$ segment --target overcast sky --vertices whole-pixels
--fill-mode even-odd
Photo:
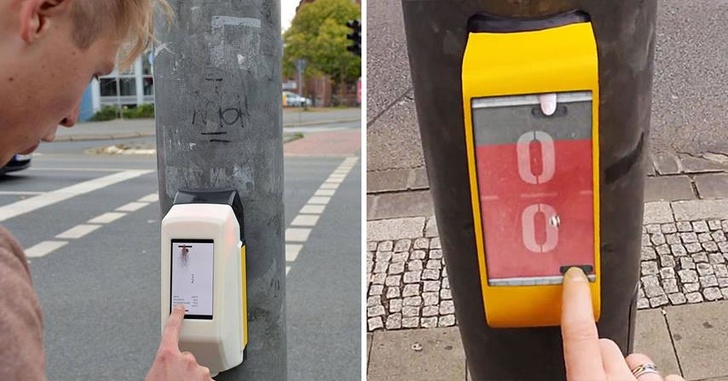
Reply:
[[[295,15],[295,10],[298,5],[300,0],[281,0],[281,20],[282,18],[281,27],[283,33],[290,27],[290,24]]]

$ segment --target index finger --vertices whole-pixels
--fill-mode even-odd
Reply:
[[[603,366],[598,334],[594,320],[589,283],[581,269],[572,266],[566,273],[564,277],[563,288],[561,327],[564,355],[568,380],[602,379],[606,377]]]
[[[185,312],[185,305],[177,305],[173,310],[167,322],[163,331],[160,346],[172,346],[176,348],[178,347],[180,333]]]

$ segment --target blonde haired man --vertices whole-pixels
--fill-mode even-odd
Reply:
[[[77,121],[81,96],[92,78],[113,71],[121,49],[121,65],[132,62],[150,43],[153,31],[152,14],[155,3],[170,11],[165,0],[0,0],[0,166],[4,165],[17,153],[31,153],[41,141],[53,141],[58,124],[71,128]],[[17,241],[0,226],[0,380],[46,380],[42,317],[37,296],[33,288],[26,259]],[[199,366],[191,353],[183,353],[177,348],[184,310],[176,307],[169,320],[147,380],[210,380],[209,369]]]

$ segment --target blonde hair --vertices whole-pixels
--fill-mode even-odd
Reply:
[[[173,11],[166,0],[75,0],[72,6],[72,16],[75,27],[73,38],[77,46],[82,49],[88,48],[102,33],[109,33],[122,39],[122,47],[118,59],[118,67],[122,70],[131,66],[136,58],[148,48],[154,40],[154,11],[155,5],[159,6],[169,24],[173,16]]]

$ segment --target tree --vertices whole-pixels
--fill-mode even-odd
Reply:
[[[296,74],[296,59],[306,59],[308,63],[305,73],[306,76],[317,75],[330,75],[335,82],[352,82],[361,76],[361,58],[346,50],[351,41],[345,37],[351,30],[345,25],[348,20],[360,19],[360,9],[359,5],[350,0],[317,0],[312,3],[308,3],[301,5],[289,28],[283,35],[284,45],[283,70],[285,76]]]

